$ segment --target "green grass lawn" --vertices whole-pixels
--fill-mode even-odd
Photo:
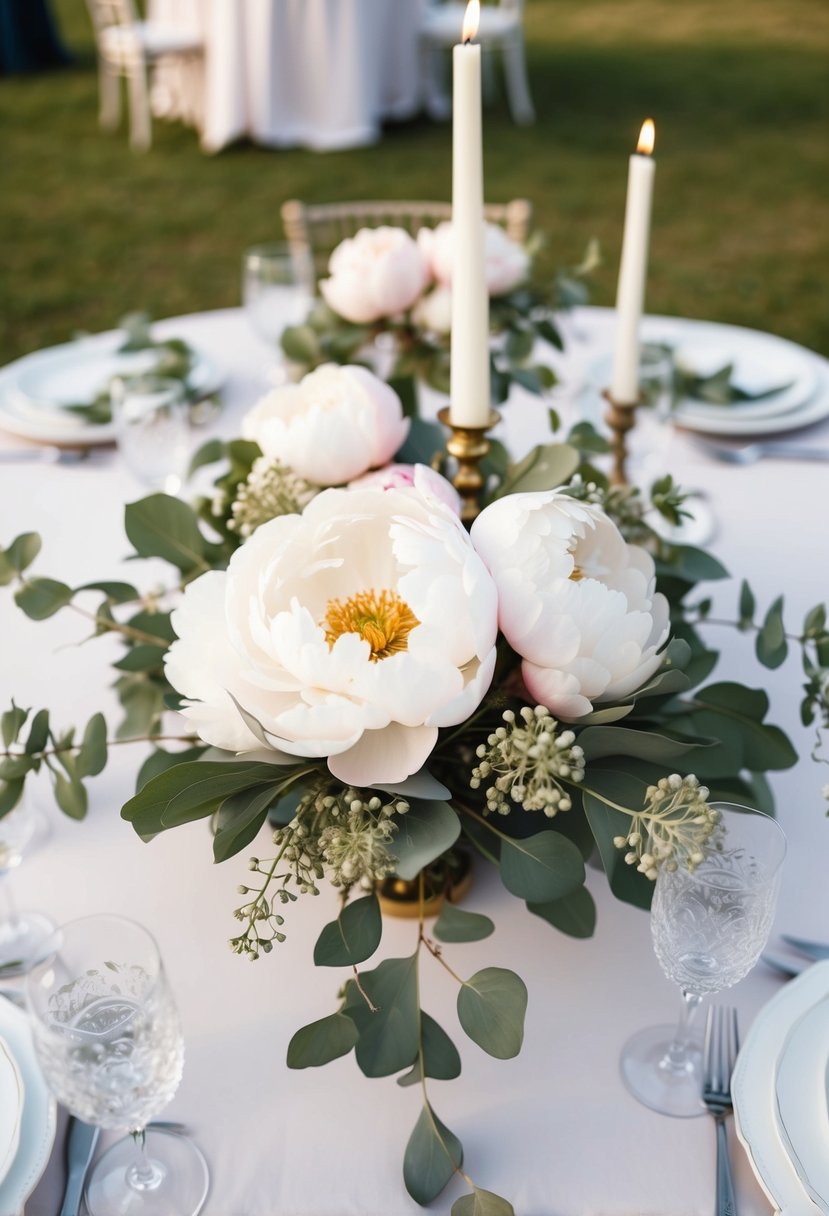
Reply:
[[[627,164],[642,118],[651,113],[657,122],[657,170],[648,310],[723,320],[774,331],[829,354],[829,85],[829,6],[818,0],[527,0],[526,25],[531,82],[539,119],[533,128],[515,128],[501,95],[485,116],[486,193],[493,202],[524,194],[533,201],[538,225],[548,236],[544,268],[577,262],[589,237],[599,237],[605,261],[595,280],[594,302],[612,303],[618,262]],[[97,84],[91,32],[83,0],[55,0],[54,7],[76,63],[58,72],[0,80],[3,168],[0,210],[3,285],[0,363],[77,331],[109,328],[124,311],[141,306],[157,317],[236,304],[240,253],[246,245],[280,236],[279,205],[291,195],[307,199],[449,197],[450,127],[422,120],[388,128],[378,146],[349,152],[270,151],[241,143],[211,158],[202,154],[192,129],[156,121],[153,149],[143,156],[129,152],[125,131],[111,137],[97,128]]]

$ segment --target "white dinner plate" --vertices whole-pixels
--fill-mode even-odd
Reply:
[[[14,1159],[20,1136],[20,1126],[24,1095],[23,1082],[13,1054],[4,1039],[0,1036],[0,1184],[5,1177]]]
[[[781,1216],[814,1216],[821,1211],[807,1193],[782,1139],[775,1087],[777,1064],[793,1025],[809,1010],[829,995],[829,960],[812,965],[799,977],[785,984],[757,1015],[740,1051],[732,1079],[732,1094],[736,1132],[745,1148],[758,1181]]]
[[[788,1037],[778,1064],[776,1086],[778,1114],[784,1140],[791,1158],[807,1192],[823,1213],[829,1215],[829,1114],[826,1085],[829,1062],[829,999],[825,999],[807,1011],[793,1027]]]
[[[22,1077],[24,1096],[18,1148],[12,1164],[0,1186],[0,1216],[18,1216],[44,1171],[54,1143],[56,1124],[56,1104],[45,1083],[36,1058],[27,1016],[7,1000],[0,998],[0,1032],[14,1057]]]
[[[811,351],[785,339],[740,327],[689,319],[654,319],[643,322],[643,342],[647,344],[665,343],[681,353],[701,372],[715,371],[729,361],[735,365],[734,380],[748,389],[759,391],[766,387],[787,386],[782,392],[761,401],[716,406],[689,399],[679,404],[674,415],[676,424],[686,429],[709,434],[739,436],[776,434],[810,425],[829,417],[829,388],[819,360]],[[606,354],[592,365],[588,378],[597,390],[609,384],[612,370],[612,355]]]
[[[0,428],[18,436],[41,442],[92,445],[114,442],[115,432],[112,423],[100,424],[89,423],[64,408],[71,403],[91,401],[116,375],[142,373],[153,365],[152,351],[118,352],[124,338],[122,331],[110,331],[59,346],[37,351],[7,366],[0,374]],[[210,396],[221,387],[224,377],[211,359],[201,352],[195,351],[195,360],[188,379],[200,396]]]

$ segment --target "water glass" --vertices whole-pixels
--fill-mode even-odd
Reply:
[[[148,487],[174,495],[181,489],[188,466],[190,451],[189,406],[183,381],[147,375],[115,378],[111,388],[112,413],[119,451],[126,465],[134,475]]]
[[[198,1149],[181,1135],[145,1127],[175,1095],[182,1073],[184,1046],[178,1015],[155,941],[143,927],[120,916],[98,915],[78,919],[54,931],[48,957],[27,977],[26,996],[32,1018],[34,1044],[44,1076],[56,1098],[77,1118],[105,1129],[128,1131],[131,1135],[113,1145],[93,1167],[86,1186],[86,1203],[90,1216],[194,1216],[202,1207],[208,1187],[207,1165]]]
[[[255,333],[271,347],[277,347],[284,328],[305,322],[310,307],[314,288],[314,272],[310,251],[300,251],[286,244],[270,244],[251,247],[243,254],[242,281],[242,298],[247,317]]]
[[[678,1027],[658,1026],[640,1031],[627,1042],[621,1057],[622,1076],[629,1090],[640,1102],[662,1113],[683,1117],[704,1113],[701,1097],[701,1040],[695,1016],[704,996],[735,985],[753,968],[765,944],[773,921],[786,840],[776,820],[756,810],[731,804],[713,803],[720,820],[708,844],[703,861],[691,871],[681,865],[673,873],[662,866],[657,877],[651,911],[651,928],[655,954],[667,978],[680,987],[683,1004]]]
[[[21,801],[0,819],[0,979],[24,973],[43,957],[44,944],[54,931],[54,924],[43,913],[30,911],[19,912],[12,896],[10,875],[21,863],[27,850],[37,836],[39,827],[38,816],[24,791]]]

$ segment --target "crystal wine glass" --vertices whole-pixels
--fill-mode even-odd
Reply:
[[[27,978],[26,993],[33,1024],[34,1045],[45,1077],[56,1098],[81,1120],[105,1129],[126,1130],[132,1134],[115,1143],[94,1166],[86,1184],[86,1205],[91,1216],[194,1216],[202,1207],[208,1188],[208,1170],[201,1152],[183,1136],[145,1126],[172,1099],[181,1079],[184,1048],[178,1015],[154,938],[140,925],[119,916],[97,915],[76,920],[54,931],[50,954]]]
[[[139,376],[115,378],[111,387],[112,414],[119,451],[130,471],[147,486],[175,496],[181,488],[186,473],[190,452],[189,407],[184,384],[180,381],[148,374]]]
[[[640,1031],[627,1042],[621,1056],[621,1072],[628,1090],[643,1104],[664,1114],[687,1117],[704,1113],[701,1097],[701,1042],[694,1017],[705,996],[736,984],[753,968],[768,937],[774,917],[782,862],[787,848],[784,833],[774,819],[756,810],[725,803],[712,803],[720,819],[708,843],[704,859],[692,871],[680,865],[674,872],[662,866],[657,877],[651,911],[651,929],[656,956],[667,977],[681,988],[683,1005],[678,1027],[656,1026]]]
[[[306,320],[313,293],[314,274],[310,252],[305,254],[286,244],[255,245],[243,254],[242,297],[247,317],[257,336],[271,348],[276,348],[283,330],[288,326],[300,324]]]
[[[10,873],[22,862],[26,850],[38,833],[39,824],[37,813],[24,792],[20,802],[0,819],[0,977],[5,978],[24,973],[43,957],[43,945],[54,931],[54,924],[42,913],[30,911],[19,912],[12,897]]]

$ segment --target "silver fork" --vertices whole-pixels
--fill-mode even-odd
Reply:
[[[750,465],[766,457],[785,459],[816,461],[829,460],[829,449],[820,447],[794,446],[787,443],[752,443],[747,445],[735,446],[714,443],[706,439],[695,437],[696,444],[714,458],[726,463],[741,465]]]
[[[704,1052],[703,1103],[716,1121],[717,1145],[716,1201],[715,1216],[736,1216],[737,1210],[731,1173],[725,1119],[732,1112],[731,1079],[739,1048],[738,1026],[736,1008],[713,1006],[709,1010],[706,1026]]]

